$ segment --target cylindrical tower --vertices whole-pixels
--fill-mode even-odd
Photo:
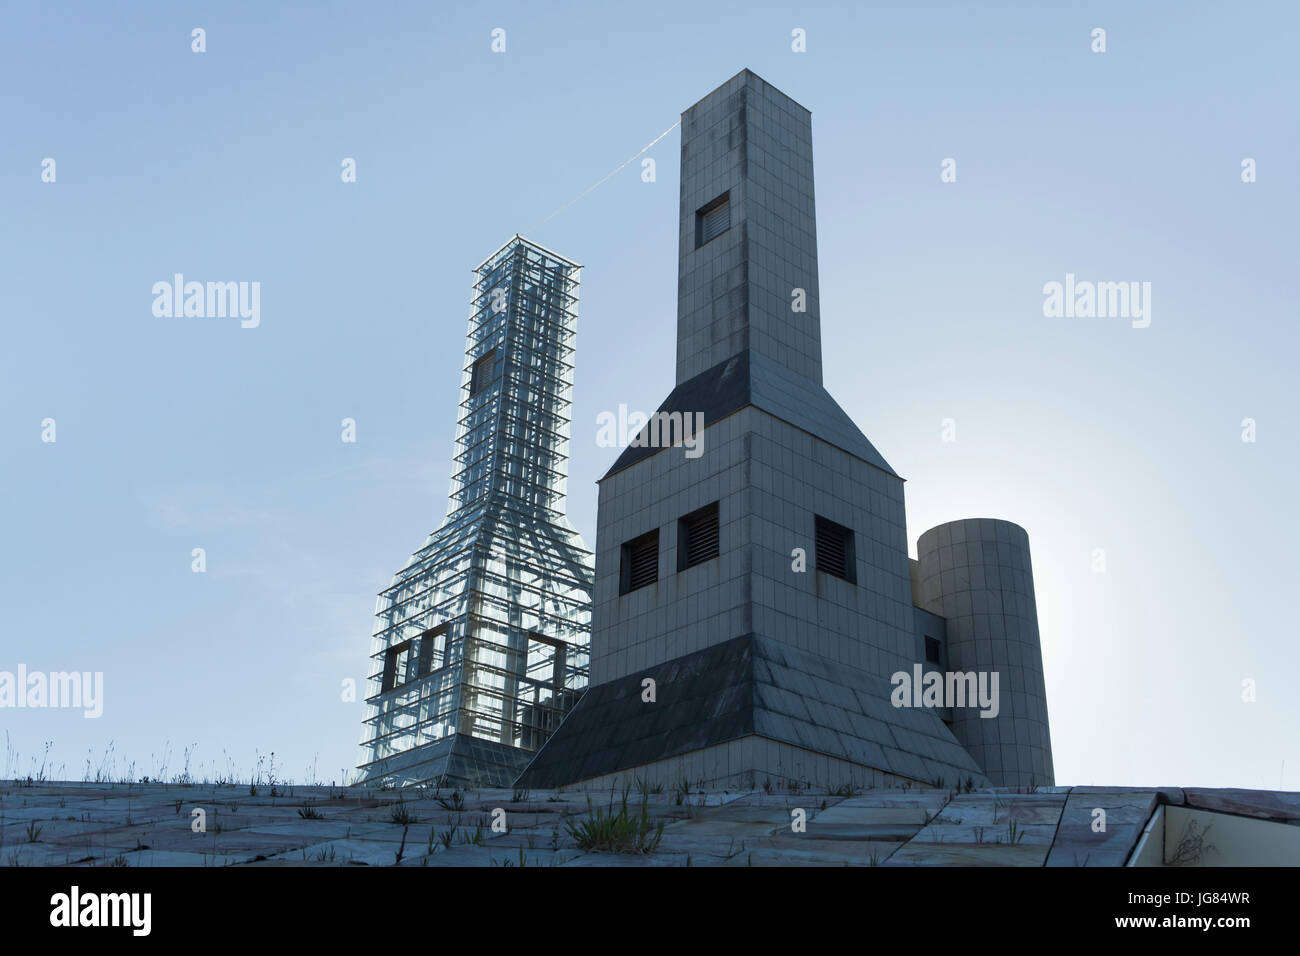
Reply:
[[[1002,520],[981,518],[953,521],[928,530],[918,540],[921,604],[925,609],[946,619],[947,661],[950,672],[974,672],[983,686],[992,687],[992,674],[998,674],[997,716],[982,716],[980,706],[953,707],[953,734],[997,786],[1055,785],[1039,631],[1027,532],[1016,524]]]

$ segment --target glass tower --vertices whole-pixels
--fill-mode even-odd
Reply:
[[[593,556],[564,513],[574,366],[579,265],[516,235],[475,270],[448,515],[378,598],[357,782],[371,783],[509,786],[585,689],[588,680]]]

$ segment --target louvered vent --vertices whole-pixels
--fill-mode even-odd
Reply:
[[[621,579],[620,593],[624,594],[653,583],[657,582],[659,533],[657,529],[623,545],[622,552]]]
[[[853,531],[820,516],[815,517],[815,566],[819,570],[851,582],[855,582],[855,558],[853,544]]]
[[[697,211],[697,247],[707,243],[729,229],[731,224],[729,202],[729,192]]]
[[[679,523],[678,552],[678,570],[680,571],[717,557],[719,553],[719,514],[717,502],[682,518]]]

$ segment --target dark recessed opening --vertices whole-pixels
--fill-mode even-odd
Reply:
[[[925,645],[925,652],[926,662],[938,665],[942,665],[942,644],[936,639],[926,635],[924,639]]]

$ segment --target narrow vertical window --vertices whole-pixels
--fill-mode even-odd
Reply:
[[[942,647],[940,641],[930,636],[924,636],[926,662],[941,666],[942,664]]]
[[[387,692],[404,683],[408,678],[407,671],[409,650],[412,648],[409,640],[386,650],[381,692]]]
[[[496,353],[494,348],[474,363],[471,374],[470,395],[476,395],[490,385],[494,378]]]
[[[442,666],[443,662],[446,637],[449,631],[449,625],[445,623],[428,630],[421,635],[416,676],[423,676]]]

